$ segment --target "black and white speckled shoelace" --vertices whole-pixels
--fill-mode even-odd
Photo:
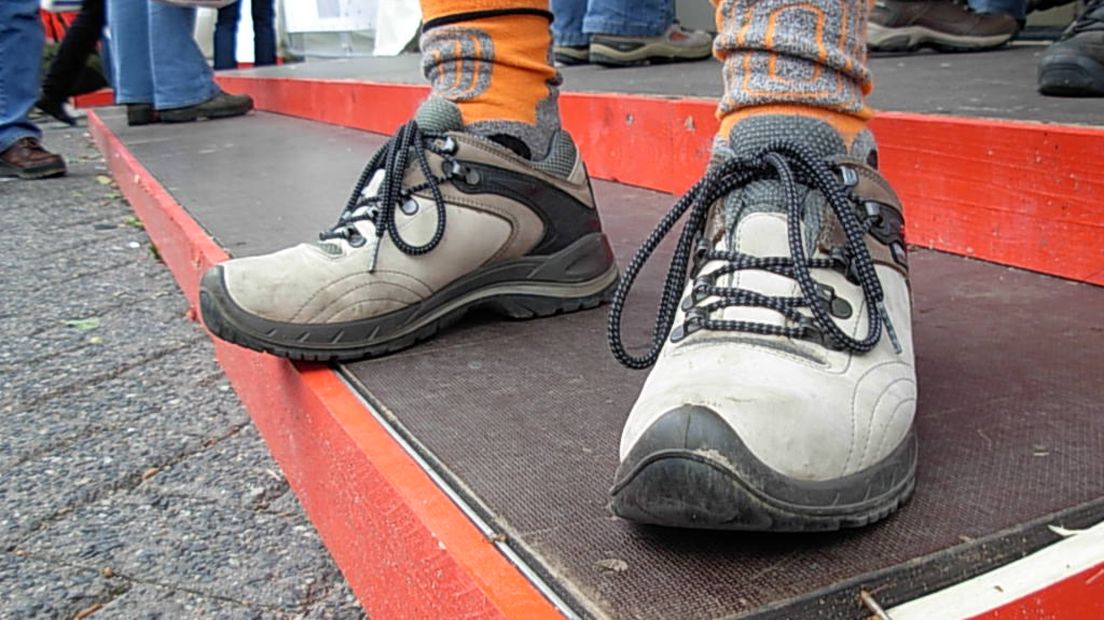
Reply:
[[[621,364],[639,370],[654,364],[669,333],[674,341],[698,330],[736,331],[813,340],[838,349],[864,353],[874,348],[881,337],[883,324],[897,352],[902,351],[884,304],[884,294],[863,237],[875,219],[860,220],[847,189],[836,176],[834,168],[803,145],[785,139],[769,143],[753,157],[736,157],[710,167],[704,176],[673,207],[652,232],[627,266],[612,300],[608,323],[608,339],[611,350]],[[757,257],[734,251],[719,251],[702,238],[710,207],[731,192],[763,178],[778,180],[787,214],[789,257]],[[626,299],[640,271],[664,238],[688,210],[689,215],[677,243],[664,284],[650,348],[642,357],[627,353],[622,338],[622,317]],[[866,304],[870,309],[866,336],[859,340],[844,332],[831,317],[823,301],[822,286],[811,277],[810,268],[840,268],[861,286]],[[799,184],[819,190],[844,230],[846,242],[831,258],[807,258],[801,236],[804,209]],[[801,297],[774,297],[743,289],[717,286],[716,277],[748,269],[766,271],[796,280],[801,290]],[[729,306],[754,306],[775,310],[795,325],[789,326],[711,318],[713,314]],[[696,279],[692,295],[684,304],[685,322],[671,331],[692,257],[697,267],[712,261],[726,261],[724,267]],[[707,297],[717,297],[715,302],[699,305]],[[809,308],[811,318],[796,308]]]
[[[373,156],[360,175],[354,189],[335,226],[319,235],[320,240],[344,239],[357,248],[367,242],[354,225],[361,221],[373,221],[377,238],[389,235],[397,248],[406,254],[417,255],[428,253],[438,245],[443,236],[446,223],[445,203],[439,186],[460,172],[459,165],[453,157],[457,149],[455,141],[448,134],[422,131],[414,120],[405,125]],[[430,190],[434,199],[437,216],[436,229],[430,240],[422,245],[411,245],[402,238],[395,221],[395,210],[399,209],[407,215],[413,215],[419,207],[412,195],[426,189]],[[402,182],[412,155],[426,180],[418,185],[402,188]],[[435,153],[445,159],[441,176],[434,175],[426,156],[426,151]],[[365,196],[364,191],[378,170],[383,170],[385,175],[377,193],[373,196]]]

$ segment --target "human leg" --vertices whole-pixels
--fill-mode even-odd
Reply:
[[[675,207],[631,263],[611,305],[610,344],[617,358],[634,369],[654,366],[624,427],[612,503],[615,514],[639,522],[690,528],[795,531],[827,530],[864,525],[887,516],[911,496],[917,450],[912,427],[916,395],[902,210],[896,195],[876,170],[876,148],[864,122],[872,115],[864,100],[871,86],[864,45],[868,9],[864,0],[845,0],[799,5],[779,0],[726,0],[717,4],[717,54],[724,62],[725,94],[717,110],[722,124],[707,174]],[[683,214],[687,219],[665,287],[653,345],[643,357],[627,353],[621,341],[620,326],[625,299],[639,270],[665,234]]]
[[[254,37],[254,66],[264,66],[276,64],[276,51],[277,47],[275,25],[275,0],[251,0]]]
[[[42,178],[66,173],[63,159],[43,149],[40,143],[41,131],[28,118],[37,96],[39,73],[44,37],[38,11],[38,3],[34,0],[6,0],[0,3],[0,176],[14,176],[22,178]]]
[[[236,41],[238,25],[240,17],[240,10],[241,0],[239,0],[218,10],[214,36],[214,70],[237,69],[236,50]]]
[[[559,78],[550,61],[549,15],[546,2],[470,0],[449,3],[424,1],[423,67],[433,90],[414,118],[367,164],[335,226],[319,235],[321,240],[265,256],[228,261],[206,273],[200,286],[203,319],[213,334],[246,347],[296,359],[343,360],[384,355],[428,338],[478,305],[514,318],[530,318],[594,307],[605,299],[617,279],[616,265],[596,211],[587,174],[572,139],[560,129],[556,100]]]
[[[174,6],[159,2],[149,2],[148,25],[149,40],[157,43],[149,46],[147,52],[151,60],[154,104],[157,109],[161,110],[191,106],[208,100],[217,94],[219,90],[213,79],[213,73],[193,37],[196,15],[195,9]]]
[[[89,56],[93,54],[101,38],[105,21],[105,9],[104,0],[84,0],[78,15],[66,32],[56,55],[43,80],[41,94],[37,104],[40,108],[62,121],[71,124],[75,123],[61,105],[71,97],[80,79],[88,70],[87,65]],[[106,86],[101,77],[99,87]],[[97,84],[88,84],[94,88]]]
[[[554,58],[556,62],[565,65],[585,64],[589,60],[589,36],[583,32],[583,21],[586,15],[587,7],[587,0],[551,0],[550,8],[554,16],[552,25],[554,44]]]

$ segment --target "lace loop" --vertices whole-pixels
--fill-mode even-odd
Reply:
[[[375,154],[362,171],[336,225],[318,236],[323,241],[336,238],[344,239],[355,247],[363,246],[366,241],[355,226],[356,222],[371,221],[374,225],[376,237],[380,240],[386,233],[398,249],[409,255],[420,255],[432,251],[440,242],[443,237],[446,221],[445,201],[439,185],[450,180],[449,171],[460,166],[453,157],[458,148],[454,139],[446,134],[422,131],[415,120],[405,125]],[[432,194],[437,216],[436,228],[430,240],[421,245],[412,245],[401,236],[396,221],[396,209],[410,216],[418,210],[408,203],[414,200],[414,194],[426,190]],[[411,157],[426,181],[405,189],[402,185]],[[426,152],[432,152],[443,158],[443,177],[433,174]],[[375,195],[366,196],[365,192],[372,179],[380,169],[384,172],[383,180]]]
[[[817,341],[835,349],[865,352],[874,348],[881,337],[883,323],[897,352],[902,351],[883,302],[884,294],[864,238],[876,214],[868,215],[861,222],[856,207],[862,208],[850,196],[851,185],[836,175],[836,170],[801,144],[779,139],[767,145],[755,157],[736,157],[710,166],[705,175],[672,208],[651,233],[626,267],[611,304],[608,325],[608,343],[616,359],[629,368],[642,369],[654,364],[668,335],[675,342],[700,329],[744,332]],[[754,180],[774,179],[780,184],[787,218],[789,257],[760,257],[710,247],[703,236],[709,210],[719,200]],[[660,244],[685,214],[687,220],[678,238],[662,291],[649,350],[639,357],[627,353],[622,338],[622,317],[627,297],[643,267]],[[828,258],[810,258],[806,255],[801,233],[805,215],[801,187],[806,185],[820,192],[839,222],[845,238],[844,245],[833,250]],[[810,269],[838,269],[860,286],[868,311],[867,334],[859,340],[844,332],[831,316],[850,313],[850,304],[837,303],[833,309],[834,292],[812,278]],[[776,297],[745,289],[718,286],[717,278],[743,270],[762,270],[797,281],[801,297]],[[731,306],[753,306],[774,310],[793,325],[785,325],[709,318],[715,313]],[[697,276],[689,297],[681,302],[686,321],[671,330],[692,260],[696,269],[715,260],[725,263],[721,267]],[[807,308],[811,317],[798,310]],[[699,305],[711,297],[714,301]]]

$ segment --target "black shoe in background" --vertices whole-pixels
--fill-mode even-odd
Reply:
[[[35,105],[38,109],[59,121],[70,126],[75,126],[78,124],[76,119],[67,112],[62,102],[50,99],[44,96],[38,99]]]
[[[1089,0],[1082,14],[1069,27],[1058,41],[1053,44],[1041,55],[1038,73],[1038,87],[1041,94],[1061,96],[1104,97],[1104,0]]]

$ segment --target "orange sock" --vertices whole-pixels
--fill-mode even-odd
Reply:
[[[798,4],[788,0],[713,0],[716,8],[716,22],[720,33],[714,47],[716,56],[724,62],[725,93],[716,113],[721,122],[721,136],[727,138],[733,126],[745,118],[762,114],[793,115],[816,118],[832,125],[849,144],[864,128],[873,113],[863,99],[872,90],[872,81],[866,65],[866,31],[869,8],[868,0],[828,0]]]
[[[551,17],[547,1],[467,0],[448,2],[441,0],[423,0],[421,4],[425,24],[421,42],[423,53],[423,71],[432,86],[432,94],[457,103],[466,128],[480,134],[510,136],[522,142],[534,157],[542,157],[547,151],[552,135],[560,126],[557,99],[560,75],[550,62],[551,35],[550,31]]]

